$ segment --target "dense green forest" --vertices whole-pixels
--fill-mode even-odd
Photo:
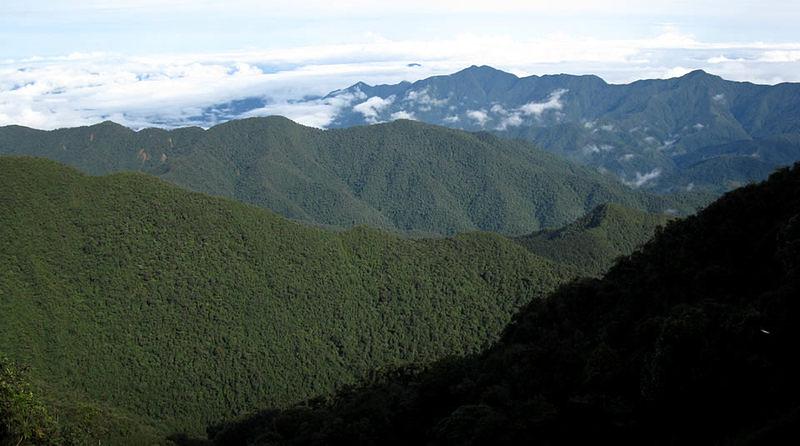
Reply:
[[[405,239],[363,226],[339,233],[292,222],[263,209],[184,190],[142,173],[121,173],[103,177],[90,176],[48,160],[0,156],[0,328],[0,348],[10,379],[1,381],[11,395],[27,394],[29,384],[37,398],[23,404],[35,414],[80,428],[52,427],[62,434],[101,438],[107,443],[124,438],[133,443],[180,430],[196,434],[207,425],[260,407],[288,405],[356,381],[372,371],[413,363],[428,363],[448,355],[472,354],[494,342],[515,311],[574,275],[574,269],[556,264],[497,234],[473,233],[450,238]],[[47,415],[38,409],[38,397],[48,408]]]
[[[640,250],[618,262],[602,279],[583,279],[563,287],[545,299],[534,300],[515,316],[498,342],[483,353],[423,367],[400,368],[339,392],[334,398],[318,398],[287,409],[274,409],[209,429],[210,436],[218,445],[378,444],[382,445],[513,444],[796,444],[800,439],[800,362],[796,349],[800,328],[800,165],[774,173],[767,182],[732,191],[697,215],[670,223]]]
[[[566,225],[603,203],[615,203],[660,214],[669,210],[686,213],[711,200],[709,194],[685,193],[667,196],[653,195],[626,187],[615,176],[572,164],[522,141],[506,140],[484,133],[471,133],[405,120],[384,124],[325,131],[299,125],[281,116],[226,122],[210,129],[186,128],[173,130],[147,129],[137,132],[110,122],[87,127],[42,131],[16,126],[0,127],[0,154],[39,156],[62,162],[94,175],[123,171],[142,171],[196,191],[232,198],[272,210],[284,216],[315,224],[345,228],[366,225],[414,235],[446,235],[481,229],[514,236]]]
[[[604,204],[596,208],[585,216],[566,226],[556,230],[545,230],[515,239],[535,253],[560,263],[576,267],[581,276],[598,276],[607,271],[618,257],[630,254],[654,235],[657,228],[667,223],[671,218],[663,214],[651,214],[614,204]]]
[[[106,444],[167,445],[175,443],[168,439],[163,430],[153,427],[153,421],[96,401],[89,400],[82,394],[65,389],[57,389],[42,380],[33,378],[29,367],[0,354],[0,445],[6,446],[35,445],[73,445]]]

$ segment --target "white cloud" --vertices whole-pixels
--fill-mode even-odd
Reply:
[[[365,97],[341,96],[302,102],[297,100],[307,95],[322,95],[350,81],[348,71],[355,71],[359,77],[366,79],[397,68],[387,69],[386,65],[310,65],[271,71],[251,63],[215,61],[176,61],[159,58],[131,58],[115,55],[73,55],[61,60],[45,60],[0,64],[0,124],[19,124],[45,129],[92,124],[109,118],[135,128],[147,126],[209,125],[214,123],[213,118],[198,117],[209,107],[243,98],[260,97],[269,99],[266,106],[233,117],[279,113],[308,125],[323,126],[328,125],[337,110]]]
[[[114,116],[128,124],[132,124],[133,116],[138,112],[152,116],[164,115],[187,116],[201,112],[199,102],[223,102],[232,97],[241,96],[264,81],[265,75],[259,68],[243,63],[220,65],[205,65],[199,64],[177,65],[155,63],[139,64],[121,62],[115,66],[107,66],[91,60],[87,62],[77,57],[70,57],[78,63],[33,64],[17,69],[0,68],[0,123],[18,123],[47,128],[88,123]]]
[[[691,68],[680,66],[676,66],[678,67],[673,67],[669,69],[664,73],[662,77],[667,79],[680,77],[685,75],[693,71]]]
[[[520,109],[517,109],[513,111],[509,111],[499,104],[494,104],[490,109],[491,113],[498,115],[497,119],[499,122],[495,129],[501,131],[505,130],[509,127],[516,127],[522,125],[523,121]]]
[[[610,151],[614,149],[614,146],[606,144],[589,144],[583,147],[583,151],[586,155]]]
[[[401,110],[390,115],[391,120],[406,119],[412,120],[416,120],[416,119],[413,113],[402,110]]]
[[[589,145],[588,145],[583,148],[583,152],[588,155],[588,154],[599,153],[600,151],[599,147],[597,145],[591,144]]]
[[[244,118],[248,117],[278,115],[283,116],[305,125],[321,128],[326,127],[337,115],[341,110],[349,107],[355,102],[366,99],[366,95],[358,89],[355,93],[341,93],[327,98],[298,102],[281,101],[245,112],[240,117]]]
[[[484,127],[489,120],[490,119],[487,112],[484,110],[468,110],[466,114],[471,119],[475,121],[479,126]]]
[[[460,121],[460,119],[459,117],[455,115],[451,115],[444,118],[444,122],[451,123],[455,123]]]
[[[380,114],[395,101],[395,96],[390,96],[385,99],[377,96],[373,96],[362,102],[352,107],[352,111],[362,114],[368,123],[377,123]]]
[[[698,131],[703,129],[706,126],[701,123],[697,123],[693,125],[693,128]]]
[[[523,121],[522,117],[517,113],[513,113],[506,116],[503,116],[498,126],[497,125],[497,130],[505,130],[509,127],[516,127],[522,125]]]
[[[641,187],[647,183],[652,181],[656,179],[661,175],[661,170],[658,168],[656,168],[651,171],[644,174],[636,171],[635,179],[629,181],[622,178],[622,182],[627,185],[631,187],[637,188]]]
[[[496,114],[507,115],[508,112],[505,109],[501,104],[494,104],[490,109],[491,112]]]
[[[760,62],[777,63],[783,63],[800,62],[800,50],[773,50],[764,52],[759,59]]]
[[[720,94],[714,94],[716,95],[712,96],[712,100],[716,102],[723,102],[725,99],[725,95],[722,93],[718,93]]]
[[[437,107],[446,105],[449,99],[438,99],[431,96],[428,91],[428,87],[424,89],[419,91],[411,90],[406,94],[405,101],[413,102],[420,105],[427,106],[435,106]]]
[[[565,89],[559,89],[554,91],[553,91],[545,102],[531,102],[520,107],[519,110],[524,114],[528,115],[539,116],[549,110],[559,110],[563,108],[563,104],[561,101],[561,97],[569,91]]]
[[[720,56],[715,56],[708,59],[707,58],[707,63],[712,64],[717,64],[733,62],[746,62],[746,59],[742,58],[736,58],[732,59],[727,57],[723,55],[718,55]]]

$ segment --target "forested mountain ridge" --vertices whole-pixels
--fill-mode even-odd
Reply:
[[[576,281],[544,299],[533,301],[516,316],[496,345],[481,354],[420,369],[401,369],[340,393],[333,399],[316,399],[289,409],[275,409],[213,428],[208,432],[217,445],[384,444],[581,444],[591,442],[622,444],[793,444],[800,440],[800,362],[795,347],[800,335],[800,186],[800,164],[772,174],[768,181],[730,192],[695,216],[670,223],[639,251],[619,261],[603,278]]]
[[[417,235],[449,235],[460,232],[480,230],[519,235],[567,224],[603,203],[612,202],[657,213],[668,211],[690,212],[708,200],[708,194],[685,193],[661,197],[630,189],[611,176],[563,161],[522,141],[502,139],[485,133],[471,133],[405,120],[384,124],[326,131],[302,126],[284,118],[274,117],[231,121],[209,129],[189,128],[173,130],[147,129],[137,132],[109,122],[93,126],[45,132],[16,126],[0,128],[0,153],[45,157],[77,167],[87,173],[98,174],[121,171],[142,171],[199,192],[228,197],[269,209],[287,217],[321,225],[346,228],[362,224]]]
[[[335,128],[385,121],[404,116],[434,124],[474,131],[490,131],[500,135],[534,141],[537,146],[575,161],[607,170],[633,186],[664,191],[703,189],[719,193],[764,178],[776,168],[800,160],[800,83],[785,83],[771,86],[729,81],[702,71],[694,71],[678,78],[641,80],[627,84],[609,84],[596,76],[552,75],[520,77],[486,66],[473,66],[456,73],[396,84],[372,86],[362,83],[330,93],[329,98],[347,99],[349,105],[340,109],[330,126]]]
[[[198,432],[206,424],[266,405],[283,405],[328,392],[375,369],[475,352],[495,340],[516,309],[554,289],[573,272],[531,253],[517,243],[494,234],[476,233],[449,238],[409,240],[364,227],[337,233],[292,222],[263,209],[187,191],[141,173],[120,173],[104,177],[89,176],[48,160],[0,156],[0,324],[0,351],[14,362],[29,367],[33,384],[39,383],[51,400],[76,401],[77,406],[109,408],[120,416],[98,418],[126,420],[127,426],[104,426],[101,432],[121,432],[115,441],[137,444],[136,432]]]
[[[582,275],[602,275],[612,266],[617,257],[630,254],[651,238],[659,227],[665,225],[672,217],[662,214],[652,214],[628,208],[615,204],[605,204],[599,206],[583,217],[564,227],[554,230],[546,230],[516,238],[517,241],[535,253],[551,260],[576,267]]]

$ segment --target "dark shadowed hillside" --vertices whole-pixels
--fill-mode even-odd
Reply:
[[[603,279],[582,280],[560,289],[546,299],[533,301],[515,317],[498,343],[479,355],[420,369],[408,368],[385,374],[359,387],[340,392],[335,399],[319,399],[285,410],[270,410],[242,420],[213,428],[210,432],[217,444],[436,444],[688,444],[795,444],[800,438],[800,359],[795,351],[800,332],[800,165],[774,173],[767,182],[731,192],[697,215],[668,225],[638,252],[619,261]]]
[[[585,216],[562,228],[555,230],[545,230],[515,239],[521,244],[537,254],[555,261],[576,267],[581,274],[595,276],[604,274],[619,256],[630,254],[652,237],[658,227],[667,223],[671,218],[663,214],[651,214],[614,204],[605,204],[597,207]]]

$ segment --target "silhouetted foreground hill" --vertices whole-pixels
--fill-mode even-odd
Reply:
[[[800,165],[774,173],[766,182],[730,192],[696,216],[671,223],[639,251],[621,260],[603,279],[587,279],[567,285],[546,299],[532,301],[509,325],[498,343],[481,354],[419,370],[408,368],[385,374],[362,386],[339,392],[335,398],[313,400],[286,410],[268,410],[248,418],[215,427],[208,432],[218,445],[382,444],[450,444],[796,444],[800,438],[800,359],[797,348],[800,332]]]

